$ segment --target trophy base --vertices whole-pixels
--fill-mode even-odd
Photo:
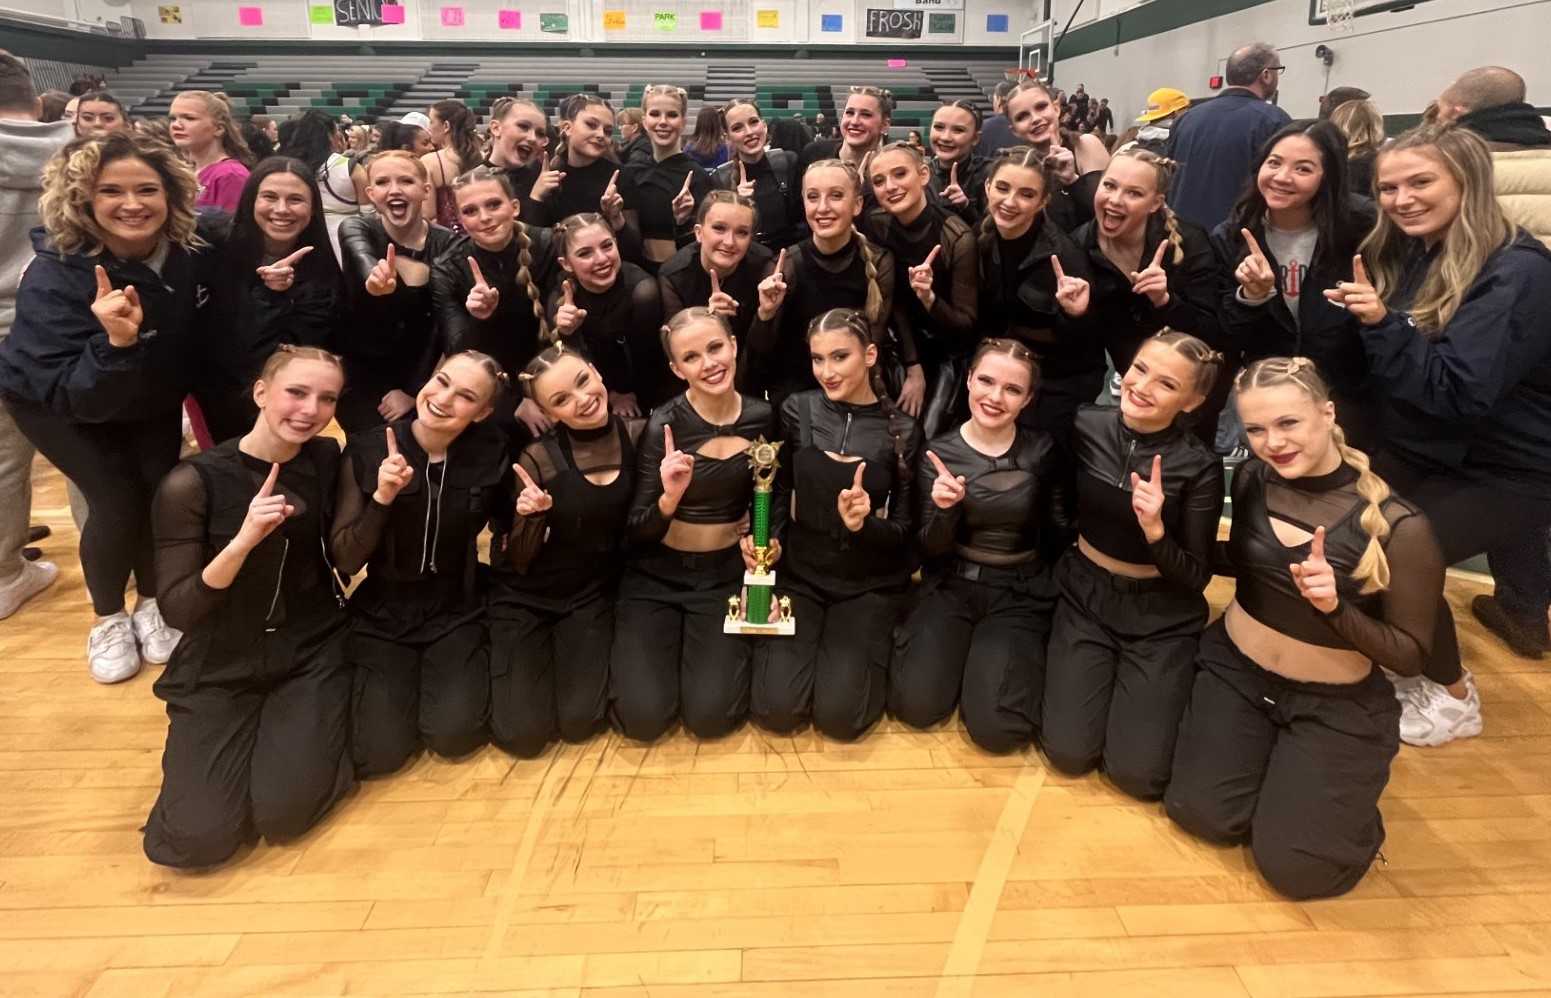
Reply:
[[[760,573],[746,571],[744,575],[744,585],[748,587],[761,586],[773,588],[775,584],[776,577],[774,572]]]
[[[742,620],[724,619],[724,634],[732,634],[750,636],[793,636],[795,632],[795,619],[782,620],[772,623],[758,624]]]

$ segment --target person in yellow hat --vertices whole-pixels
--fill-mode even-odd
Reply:
[[[1184,92],[1173,88],[1161,87],[1148,94],[1146,110],[1136,119],[1140,127],[1135,138],[1128,146],[1136,146],[1165,156],[1172,126],[1190,106],[1190,100]]]

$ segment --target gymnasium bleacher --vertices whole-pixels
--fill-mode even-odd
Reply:
[[[913,60],[905,67],[880,70],[880,58],[726,59],[597,57],[581,60],[520,56],[477,57],[268,55],[205,57],[165,54],[152,54],[110,74],[109,86],[135,115],[164,115],[178,92],[193,89],[222,91],[231,97],[238,114],[270,114],[281,118],[311,107],[365,122],[424,109],[437,100],[458,97],[484,117],[494,100],[507,95],[525,95],[553,114],[562,98],[579,91],[598,92],[619,107],[638,106],[645,84],[671,80],[688,90],[691,117],[701,105],[753,95],[766,117],[801,114],[810,121],[819,113],[834,121],[851,85],[884,83],[898,101],[890,133],[901,138],[909,129],[925,130],[940,101],[968,99],[989,115],[989,91],[1004,78],[1006,64],[998,60]]]

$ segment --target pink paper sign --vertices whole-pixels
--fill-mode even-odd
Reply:
[[[239,6],[237,10],[239,25],[246,27],[258,27],[263,25],[263,11],[261,7],[253,6]]]
[[[891,69],[899,69],[906,68],[908,64],[906,59],[899,58],[887,59],[887,67]]]
[[[520,30],[522,25],[522,16],[520,10],[506,9],[501,9],[498,14],[499,28],[505,29]]]
[[[440,19],[442,27],[462,27],[465,23],[465,12],[462,6],[442,6],[440,10]]]
[[[708,10],[700,12],[699,18],[700,30],[705,31],[721,31],[723,27],[723,13],[719,11]]]
[[[404,24],[406,13],[404,6],[400,4],[382,4],[381,9],[381,18],[384,24]]]

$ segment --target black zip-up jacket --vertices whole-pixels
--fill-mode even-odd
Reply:
[[[1386,400],[1384,447],[1408,463],[1436,472],[1452,473],[1543,498],[1551,488],[1551,251],[1521,229],[1511,242],[1488,258],[1450,322],[1436,334],[1418,331],[1405,311],[1424,278],[1431,256],[1418,244],[1382,323],[1360,327],[1360,338],[1370,366],[1371,381]]]
[[[365,291],[366,278],[386,254],[390,240],[380,216],[357,215],[345,219],[338,229],[349,315],[336,338],[336,348],[346,362],[347,382],[354,389],[372,389],[378,396],[395,387],[413,395],[429,376],[440,352],[435,329],[430,278],[423,287],[410,287],[401,279],[392,295],[374,296]],[[459,238],[450,230],[431,223],[422,251],[410,251],[399,245],[397,252],[432,266]]]
[[[453,242],[432,265],[431,285],[439,351],[449,354],[472,348],[493,356],[512,377],[512,394],[520,400],[523,394],[516,375],[540,349],[539,325],[526,287],[517,281],[520,239],[514,237],[504,249],[494,252],[483,249],[466,235]],[[519,223],[530,239],[531,277],[540,294],[538,308],[543,309],[542,291],[555,268],[552,231]],[[465,303],[475,281],[467,260],[471,256],[477,260],[485,280],[500,292],[497,307],[488,320],[477,319],[468,312]]]
[[[1060,377],[1104,369],[1103,343],[1081,319],[1071,319],[1061,310],[1055,299],[1056,280],[1049,259],[1057,255],[1067,276],[1089,279],[1093,275],[1085,255],[1060,228],[1041,217],[1023,239],[1009,243],[1002,240],[996,227],[983,225],[977,236],[980,266],[981,294],[979,305],[980,327],[983,337],[1008,336],[1026,344],[1040,359],[1042,377]],[[1003,246],[1024,250],[1022,260],[1003,261]]]
[[[801,181],[796,152],[770,148],[759,162],[745,165],[747,178],[755,183],[753,198],[756,206],[756,241],[774,251],[799,242],[808,235],[805,218],[800,201]],[[736,191],[739,177],[737,157],[715,168],[711,175],[713,188]]]
[[[978,341],[978,256],[974,232],[945,203],[929,195],[920,215],[908,226],[881,207],[864,215],[864,233],[893,256],[894,266],[892,328],[901,343],[903,356],[929,361],[971,353]],[[928,312],[910,284],[909,269],[919,265],[940,245],[932,270],[935,303]]]
[[[1155,565],[1165,579],[1197,593],[1210,581],[1224,492],[1222,460],[1197,437],[1178,423],[1155,433],[1139,433],[1126,426],[1119,408],[1088,405],[1078,410],[1073,431],[1073,447],[1077,470],[1077,531],[1097,550],[1121,562]],[[1160,457],[1165,500],[1161,516],[1165,536],[1154,544],[1147,541],[1132,509],[1132,472],[1150,481],[1154,457]]]
[[[964,499],[946,510],[937,506],[931,495],[938,471],[929,459],[918,462],[916,488],[920,513],[918,539],[922,555],[930,566],[941,568],[952,555],[974,562],[991,557],[1001,566],[1042,559],[1051,563],[1069,540],[1068,503],[1058,446],[1047,432],[1019,426],[1012,446],[1003,454],[993,458],[976,450],[964,439],[960,427],[955,426],[932,439],[927,446],[954,474],[966,478]]]
[[[781,427],[786,444],[777,478],[783,485],[777,492],[791,496],[791,520],[786,524],[782,565],[796,577],[839,597],[904,586],[915,568],[916,487],[916,467],[924,436],[917,421],[880,402],[860,406],[831,400],[819,389],[811,389],[788,396],[781,406]],[[864,462],[863,481],[873,509],[860,530],[852,533],[840,518],[837,501],[840,490],[852,487],[856,465],[831,456],[858,457]]]
[[[1296,322],[1282,297],[1283,271],[1267,243],[1264,220],[1250,229],[1276,276],[1276,292],[1269,301],[1257,306],[1240,301],[1234,271],[1249,254],[1239,226],[1231,219],[1215,228],[1211,238],[1219,263],[1221,335],[1235,353],[1242,351],[1244,363],[1272,356],[1304,356],[1314,360],[1338,397],[1350,399],[1362,394],[1368,366],[1357,331],[1359,324],[1353,315],[1330,304],[1322,292],[1351,279],[1354,246],[1332,248],[1318,244],[1299,298],[1299,315]],[[1348,202],[1349,232],[1364,233],[1372,228],[1376,215],[1372,201],[1354,197]]]
[[[1177,219],[1183,259],[1176,264],[1172,247],[1166,250],[1161,264],[1168,277],[1169,302],[1161,309],[1155,308],[1147,297],[1131,292],[1132,280],[1106,256],[1099,243],[1098,221],[1092,220],[1080,227],[1071,237],[1086,254],[1091,272],[1089,309],[1083,320],[1103,341],[1116,371],[1124,374],[1142,343],[1165,326],[1200,338],[1214,348],[1220,348],[1221,340],[1217,313],[1220,291],[1220,267],[1209,236],[1198,227]],[[1149,266],[1160,242],[1167,241],[1167,225],[1158,212],[1147,222],[1139,270]]]
[[[130,422],[163,416],[178,407],[193,385],[198,363],[198,338],[204,333],[202,308],[209,292],[200,286],[200,254],[172,245],[159,275],[141,262],[118,260],[109,254],[61,253],[52,247],[42,226],[31,231],[35,257],[24,272],[17,294],[16,318],[9,335],[0,340],[0,395],[48,407],[64,420],[77,423]],[[113,347],[91,308],[96,295],[95,265],[102,264],[116,290],[133,284],[145,311],[138,341],[126,348]]]
[[[379,467],[388,454],[382,427],[350,436],[345,452],[337,519],[331,532],[330,546],[335,565],[347,578],[367,566],[369,574],[351,596],[351,610],[360,625],[387,637],[403,637],[426,625],[445,626],[447,614],[462,620],[482,610],[477,540],[498,501],[511,492],[505,480],[513,477],[503,432],[488,422],[470,424],[451,444],[442,462],[434,465],[411,433],[415,417],[409,416],[387,426],[414,475],[390,506],[381,505],[374,499]]]

